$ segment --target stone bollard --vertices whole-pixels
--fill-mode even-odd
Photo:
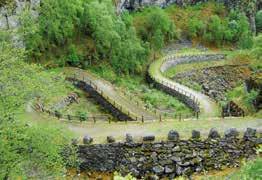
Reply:
[[[239,133],[236,128],[231,128],[227,130],[226,129],[224,136],[225,134],[225,138],[231,139],[232,138],[237,138],[239,135]]]
[[[178,141],[179,139],[179,133],[177,131],[171,130],[170,132],[169,130],[168,136],[168,140],[171,141]]]
[[[129,143],[133,143],[133,138],[131,134],[126,134],[126,142]]]
[[[200,136],[200,131],[194,130],[192,130],[192,139],[200,139],[201,135]]]
[[[220,136],[218,132],[215,128],[212,128],[209,133],[208,138],[212,139],[216,139],[221,137]]]
[[[112,136],[107,136],[107,142],[110,143],[114,143],[116,141],[114,137]]]
[[[153,135],[147,135],[143,137],[143,141],[154,141],[155,140],[155,136]]]
[[[83,144],[87,144],[87,145],[92,143],[93,141],[93,137],[92,139],[89,135],[85,135],[83,139]]]
[[[249,140],[253,138],[256,138],[256,129],[248,128],[247,129],[244,134],[244,138],[245,140]]]

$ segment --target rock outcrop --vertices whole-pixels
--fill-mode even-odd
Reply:
[[[188,85],[189,84],[193,85],[196,84],[200,85],[202,88],[202,92],[212,98],[218,101],[222,100],[226,100],[225,96],[226,92],[237,86],[239,82],[244,81],[251,73],[251,72],[247,66],[229,65],[225,65],[227,66],[218,66],[206,68],[198,70],[189,71],[181,73],[179,73],[173,77],[174,80],[182,84]],[[186,83],[184,82],[188,82],[188,84]]]
[[[40,5],[40,1],[42,0],[14,0],[12,1],[7,5],[0,7],[0,29],[15,29],[19,27],[19,17],[25,8],[27,7],[30,9],[32,16],[36,17],[38,16],[38,12],[37,9]]]

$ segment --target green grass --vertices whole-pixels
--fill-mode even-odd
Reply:
[[[75,116],[78,116],[80,112],[85,113],[89,116],[101,114],[107,114],[105,109],[104,109],[99,105],[95,102],[95,100],[87,96],[84,92],[80,91],[78,93],[80,96],[78,100],[79,100],[79,103],[75,103],[75,102],[61,110],[62,115],[63,114],[67,114]]]
[[[97,67],[92,68],[89,70],[102,78],[107,80],[114,84],[115,86],[133,101],[137,102],[144,107],[145,107],[152,111],[156,109],[171,116],[174,116],[180,114],[188,114],[186,115],[192,114],[192,111],[185,105],[174,97],[170,96],[165,93],[154,88],[145,81],[143,75],[125,75],[119,76],[113,72],[113,70],[108,66],[104,64]]]

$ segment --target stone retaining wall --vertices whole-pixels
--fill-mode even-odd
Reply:
[[[194,111],[198,113],[200,110],[199,104],[190,97],[186,95],[181,93],[176,90],[165,85],[155,81],[154,81],[148,74],[146,78],[148,83],[153,83],[156,88],[161,90],[175,97],[179,100],[185,104]]]
[[[78,81],[71,79],[68,80],[74,81],[74,85],[80,88],[91,95],[101,106],[107,110],[115,117],[119,120],[122,121],[132,121],[133,119],[116,108],[101,95],[91,86],[85,82],[81,81]]]
[[[258,144],[261,144],[261,137],[260,139],[256,137],[256,130],[248,128],[243,138],[239,138],[236,129],[230,129],[225,132],[225,137],[221,138],[217,131],[211,128],[208,138],[204,140],[199,139],[201,133],[197,131],[192,131],[192,139],[188,140],[179,140],[179,135],[176,131],[171,131],[168,136],[169,141],[155,142],[149,140],[155,140],[155,136],[147,136],[143,138],[144,142],[133,142],[129,134],[127,137],[127,141],[123,143],[116,143],[92,145],[78,145],[79,155],[82,162],[80,168],[82,171],[111,172],[117,171],[124,175],[131,173],[134,177],[147,179],[150,177],[156,179],[166,177],[170,179],[182,175],[190,176],[195,172],[199,172],[213,170],[219,170],[225,167],[238,167],[242,158],[249,158],[255,155]]]
[[[164,62],[161,67],[161,72],[164,72],[170,68],[180,64],[191,63],[207,61],[214,61],[223,60],[225,59],[225,55],[221,54],[206,54],[202,55],[187,55],[176,57],[177,56],[171,57]]]

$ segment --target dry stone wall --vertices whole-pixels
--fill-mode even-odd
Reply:
[[[233,128],[226,131],[223,138],[215,129],[211,129],[208,138],[204,140],[200,139],[200,131],[192,131],[192,138],[188,140],[179,140],[179,134],[175,131],[171,131],[168,135],[168,141],[154,142],[155,137],[153,135],[143,137],[143,142],[133,142],[132,137],[128,135],[125,143],[117,143],[110,141],[114,143],[105,144],[89,145],[87,144],[78,146],[79,152],[79,157],[81,160],[81,171],[113,172],[118,170],[123,176],[131,172],[134,177],[150,179],[153,177],[157,179],[165,177],[171,179],[177,176],[183,175],[190,176],[195,172],[198,172],[212,170],[219,170],[224,167],[236,167],[240,165],[240,161],[244,158],[249,158],[256,155],[256,149],[259,144],[261,144],[261,138],[257,138],[255,129],[248,128],[243,137],[239,139],[239,134],[237,130]],[[91,143],[93,141],[87,141]]]

